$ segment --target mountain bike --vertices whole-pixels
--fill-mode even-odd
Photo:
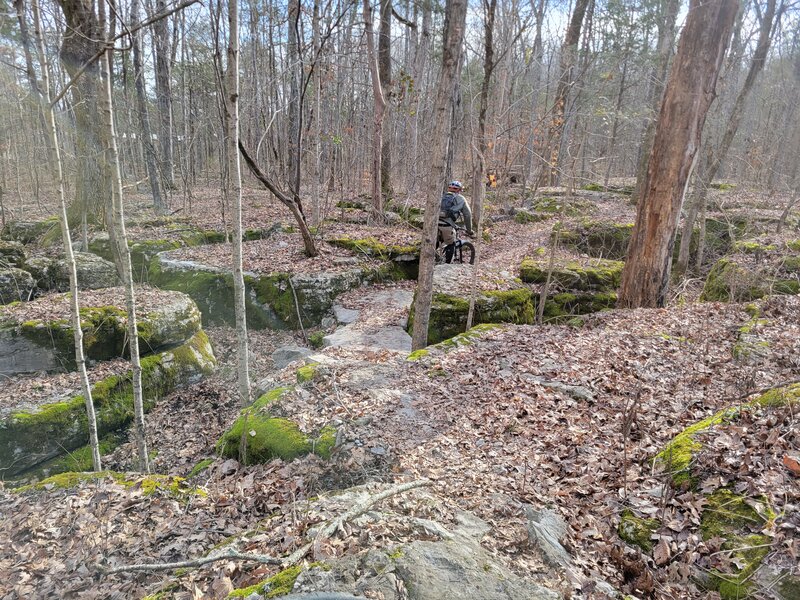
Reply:
[[[474,264],[475,256],[475,249],[472,243],[462,238],[463,234],[466,230],[464,227],[456,226],[456,239],[453,243],[446,245],[442,244],[441,235],[437,236],[436,263],[447,263]],[[447,223],[439,223],[443,226],[451,226]]]

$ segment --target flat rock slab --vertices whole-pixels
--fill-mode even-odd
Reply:
[[[0,420],[0,478],[17,475],[41,463],[88,443],[88,429],[84,396],[78,395],[60,402],[45,404],[34,409],[12,412]],[[142,384],[146,410],[152,408],[157,401],[181,386],[191,384],[214,371],[216,360],[205,332],[199,331],[180,347],[142,358]],[[130,372],[124,375],[112,375],[91,387],[97,418],[99,436],[126,426],[134,417],[131,376]]]
[[[74,334],[67,310],[56,318],[30,319],[28,314],[36,314],[40,304],[47,302],[68,305],[67,294],[59,296],[43,298],[24,305],[31,311],[9,310],[0,313],[0,374],[9,376],[14,374],[74,370]],[[138,318],[140,353],[144,355],[180,345],[201,330],[201,316],[194,302],[184,294],[173,292],[159,292],[157,305],[139,304]],[[126,327],[127,317],[123,308],[123,293],[120,289],[108,290],[108,296],[112,303],[107,305],[84,305],[81,309],[82,328],[84,335],[84,350],[88,361],[100,361],[125,356],[127,333]]]
[[[353,347],[375,349],[383,349],[406,353],[411,352],[412,337],[400,326],[392,326],[372,331],[355,329],[352,324],[338,329],[333,333],[323,338],[323,346],[328,347]]]

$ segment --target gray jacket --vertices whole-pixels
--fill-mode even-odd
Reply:
[[[457,226],[456,221],[461,217],[468,234],[472,235],[472,215],[470,206],[463,195],[449,192],[443,196],[442,202],[443,208],[449,196],[450,197],[449,206],[449,211],[440,210],[439,223],[445,223],[453,227]]]

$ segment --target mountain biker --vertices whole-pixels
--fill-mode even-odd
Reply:
[[[448,185],[448,191],[442,196],[439,219],[439,241],[446,246],[448,246],[456,241],[456,234],[457,222],[459,218],[463,219],[464,226],[469,236],[473,236],[472,225],[472,215],[470,207],[463,195],[459,192],[464,188],[459,180],[453,180]]]

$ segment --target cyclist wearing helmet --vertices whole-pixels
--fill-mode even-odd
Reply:
[[[473,236],[472,225],[472,216],[470,207],[463,195],[459,192],[464,188],[459,180],[453,180],[448,185],[448,191],[442,196],[439,219],[439,241],[446,246],[455,242],[456,238],[456,223],[460,217],[463,219],[464,225],[468,235]]]

